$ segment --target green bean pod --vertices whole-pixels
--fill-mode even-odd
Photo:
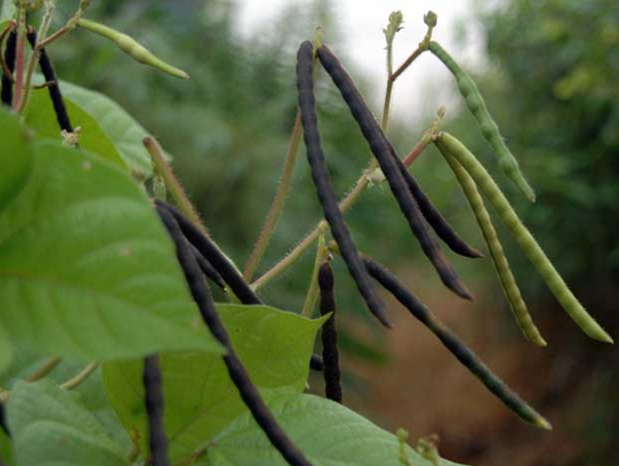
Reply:
[[[586,334],[592,338],[609,343],[613,343],[612,337],[591,317],[573,294],[532,235],[523,224],[504,195],[486,170],[471,152],[458,140],[447,132],[441,132],[436,143],[438,147],[453,155],[474,180],[485,196],[490,202],[513,235],[522,250],[542,277],[550,290],[565,310]]]
[[[128,35],[115,30],[99,23],[81,18],[77,23],[78,26],[100,35],[115,43],[121,50],[138,62],[152,67],[178,78],[185,79],[189,79],[189,75],[184,71],[169,64],[157,57],[150,51]]]
[[[535,202],[535,194],[522,173],[517,160],[506,145],[497,125],[491,116],[480,92],[473,80],[437,42],[432,41],[429,45],[429,50],[449,69],[456,79],[459,90],[465,101],[467,106],[477,121],[483,135],[493,149],[500,168],[514,183],[518,188],[531,202]]]
[[[532,320],[510,267],[497,234],[483,200],[473,179],[460,164],[446,149],[439,141],[437,146],[449,164],[457,178],[462,189],[465,194],[489,249],[493,263],[505,295],[510,305],[513,314],[524,336],[539,347],[548,345]]]

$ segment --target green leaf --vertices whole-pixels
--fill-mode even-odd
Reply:
[[[0,325],[0,374],[2,374],[10,365],[13,359],[13,348],[8,334],[1,323]]]
[[[64,95],[77,106],[90,115],[99,125],[102,130],[114,144],[117,150],[129,168],[134,172],[148,176],[152,175],[152,167],[149,154],[142,144],[143,138],[149,134],[144,128],[117,103],[101,93],[83,88],[65,81],[61,81],[61,89]]]
[[[229,377],[222,359],[216,355],[191,353],[172,353],[160,355],[165,403],[165,425],[169,438],[172,461],[186,457],[246,409]],[[310,357],[316,333],[325,319],[310,320],[295,314],[281,311],[265,306],[246,306],[230,304],[218,304],[218,311],[232,340],[235,349],[259,389],[290,393],[300,393],[304,389],[308,374]],[[108,396],[127,429],[139,431],[141,440],[146,441],[146,416],[144,408],[141,361],[108,363],[104,365],[104,382]]]
[[[9,466],[13,466],[13,451],[11,441],[4,432],[0,429],[0,460],[3,465]]]
[[[2,5],[0,11],[0,30],[4,29],[4,28],[10,20],[15,18],[16,14],[16,8],[12,0],[3,0]]]
[[[311,395],[281,396],[270,398],[269,406],[272,412],[295,444],[301,449],[312,464],[319,466],[402,466],[398,459],[399,444],[396,436],[378,427],[368,420],[340,404]],[[250,464],[254,466],[286,466],[286,462],[272,446],[251,415],[243,414],[209,442],[205,459],[195,465],[210,466],[225,466]],[[429,462],[421,458],[412,448],[408,447],[408,458],[412,465],[419,466],[432,466]],[[455,463],[443,460],[442,465],[456,466]]]
[[[79,148],[95,153],[105,160],[123,169],[128,169],[113,143],[101,128],[96,120],[69,98],[65,96],[64,101],[73,126],[81,128],[79,135]],[[25,115],[26,124],[41,136],[61,141],[61,131],[56,120],[56,115],[47,91],[42,90],[31,93]]]
[[[221,347],[208,332],[200,319],[175,256],[174,248],[147,198],[130,177],[94,157],[51,142],[34,144],[32,172],[21,192],[0,214],[0,320],[14,342],[43,353],[94,360],[138,357],[151,352],[170,350],[220,351]],[[0,184],[8,177],[3,169],[0,173]]]
[[[23,187],[27,180],[30,170],[32,157],[27,134],[25,129],[14,116],[10,111],[0,107],[0,139],[1,143],[0,160],[0,164],[2,168],[2,173],[0,176],[0,211],[16,196]]]
[[[124,450],[110,439],[92,414],[68,392],[63,390],[51,381],[44,380],[36,383],[19,382],[15,387],[8,404],[8,420],[13,435],[15,464],[19,466],[74,466],[78,465],[99,466],[115,466],[128,465]]]

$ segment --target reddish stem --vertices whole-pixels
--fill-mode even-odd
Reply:
[[[412,164],[419,155],[423,152],[430,142],[430,139],[424,136],[417,144],[409,154],[404,160],[403,162],[408,168]]]

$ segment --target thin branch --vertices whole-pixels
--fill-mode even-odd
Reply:
[[[68,390],[73,389],[77,387],[82,383],[98,368],[100,363],[94,362],[88,365],[74,377],[68,380],[59,386],[63,389]]]
[[[45,377],[50,373],[62,362],[62,358],[58,357],[53,357],[46,362],[40,369],[36,371],[28,377],[27,382],[34,382],[39,380]]]

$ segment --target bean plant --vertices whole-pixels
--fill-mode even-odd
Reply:
[[[535,428],[551,429],[549,421],[513,391],[392,272],[356,245],[344,217],[367,187],[386,182],[408,226],[445,286],[464,300],[474,298],[442,250],[441,242],[460,256],[480,260],[484,253],[464,240],[432,204],[409,169],[429,144],[435,144],[447,161],[470,204],[511,307],[524,336],[537,345],[547,345],[530,316],[483,200],[490,204],[561,305],[589,337],[611,344],[612,339],[574,296],[485,167],[457,138],[441,129],[444,108],[407,156],[400,158],[387,137],[391,97],[395,81],[427,50],[452,71],[464,100],[496,155],[499,166],[531,202],[536,196],[501,135],[472,77],[432,38],[438,19],[431,11],[424,18],[428,32],[402,66],[393,69],[393,42],[404,21],[400,12],[393,12],[384,31],[387,45],[387,82],[381,123],[374,116],[354,82],[318,29],[314,39],[300,44],[297,57],[298,109],[278,189],[254,249],[243,268],[234,263],[211,235],[172,170],[172,158],[140,124],[109,98],[56,76],[50,51],[57,40],[96,40],[89,32],[101,36],[134,60],[174,79],[189,79],[189,73],[169,64],[126,34],[86,18],[90,1],[83,0],[65,25],[51,31],[57,1],[4,0],[0,25],[2,75],[0,212],[0,465],[310,465],[455,465],[440,457],[434,435],[409,447],[406,432],[389,433],[347,407],[340,376],[336,313],[337,299],[332,261],[343,260],[369,310],[386,329],[394,325],[381,291],[389,293],[433,334],[510,411]],[[314,84],[322,68],[335,84],[365,139],[372,158],[354,186],[340,201],[333,187],[320,139]],[[284,208],[301,139],[305,144],[315,190],[325,217],[279,263],[256,277],[261,260]],[[276,309],[263,302],[260,291],[315,245],[315,258],[303,309]],[[324,373],[325,397],[306,393],[309,370]],[[220,289],[223,302],[215,302],[211,287]],[[313,352],[320,331],[322,355]]]

